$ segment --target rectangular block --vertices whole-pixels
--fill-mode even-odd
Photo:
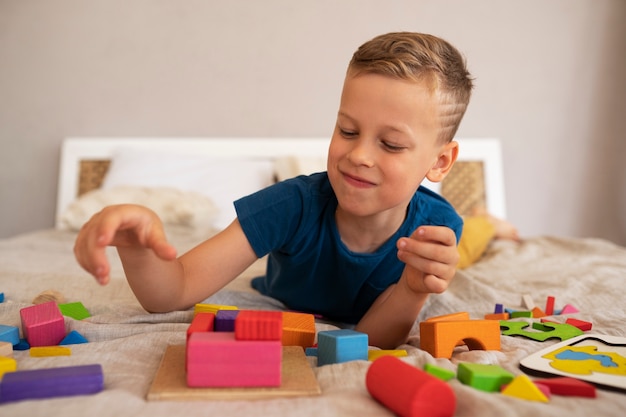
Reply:
[[[322,331],[318,333],[318,366],[322,366],[328,364],[341,363],[356,360],[368,360],[368,336],[367,334],[347,329],[338,330]]]
[[[208,332],[206,333],[193,333],[187,342],[187,384],[191,387],[275,387],[281,385],[282,353],[282,345],[280,341],[237,341],[233,332]]]
[[[202,312],[206,312],[216,314],[220,310],[238,310],[238,307],[230,305],[208,304],[199,303],[194,305],[194,315]]]
[[[285,346],[300,346],[304,348],[313,346],[314,344],[316,331],[315,326],[315,319],[312,314],[295,312],[282,312],[283,322],[283,327],[282,344]]]
[[[17,371],[4,374],[2,382],[2,389],[0,393],[0,403],[29,399],[34,399],[69,396],[91,394],[99,392],[103,389],[104,383],[102,368],[99,364],[89,365]]]
[[[39,347],[32,347],[29,351],[31,357],[39,357],[60,356],[71,356],[71,348],[62,346],[41,346]]]
[[[235,327],[235,338],[238,340],[282,340],[283,326],[283,314],[279,311],[264,311],[242,310],[236,318]]]
[[[64,319],[57,305],[54,301],[44,303],[20,309],[20,314],[24,336],[31,347],[42,346],[51,346],[58,345],[61,340],[65,337],[65,326]]]
[[[211,332],[214,328],[215,314],[207,312],[198,312],[194,317],[188,328],[187,333],[187,339],[192,333],[199,332]]]

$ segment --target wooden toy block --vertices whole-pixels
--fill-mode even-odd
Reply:
[[[0,357],[12,357],[13,355],[13,344],[9,342],[4,341],[0,341]]]
[[[494,365],[471,363],[462,362],[458,364],[457,373],[457,378],[464,384],[483,391],[490,392],[499,392],[502,386],[508,384],[514,379],[514,375],[498,365]]]
[[[554,310],[555,298],[552,296],[548,296],[546,302],[546,307],[544,311],[545,311],[546,315],[550,316],[554,314]]]
[[[318,366],[337,363],[341,363],[356,360],[368,360],[368,336],[367,334],[347,329],[323,331],[318,333]]]
[[[561,315],[578,313],[579,311],[579,310],[570,304],[566,304],[562,309],[560,313]]]
[[[567,377],[558,377],[554,378],[534,380],[535,384],[547,386],[552,394],[563,396],[575,396],[592,398],[596,398],[596,387],[592,384],[578,379]]]
[[[532,401],[544,402],[548,402],[549,400],[537,386],[532,382],[528,376],[522,374],[515,377],[501,392],[504,395]]]
[[[200,312],[195,314],[187,330],[187,340],[191,334],[197,332],[211,332],[214,328],[215,314],[208,312]]]
[[[194,305],[194,315],[201,312],[206,312],[216,314],[220,310],[238,310],[238,307],[230,305],[208,304],[199,303]]]
[[[77,366],[16,371],[5,374],[2,381],[2,389],[0,393],[0,403],[29,399],[36,399],[91,394],[102,391],[104,384],[103,372],[101,365],[84,365]]]
[[[496,304],[494,310],[494,314],[499,314],[504,312],[504,308],[503,304]]]
[[[434,365],[435,364],[426,363],[424,367],[424,371],[434,376],[443,381],[448,381],[452,379],[456,376],[455,372],[451,370]]]
[[[536,308],[532,309],[532,318],[539,318],[546,317],[546,313],[540,308],[538,307],[534,307]]]
[[[13,358],[12,357],[0,356],[0,380],[1,380],[4,374],[9,372],[13,372],[17,370],[17,361]]]
[[[0,324],[0,341],[7,342],[13,345],[17,345],[20,340],[18,327],[5,325]]]
[[[526,309],[530,311],[534,309],[535,307],[532,297],[530,294],[524,294],[522,297],[522,304]]]
[[[552,338],[556,338],[562,340],[566,340],[583,334],[583,331],[573,326],[566,324],[546,322],[540,323],[533,323],[532,328],[539,331],[529,331],[524,329],[530,326],[529,322],[517,321],[500,321],[501,334],[508,336],[521,336],[538,341],[542,342]]]
[[[235,338],[238,340],[273,340],[282,341],[283,325],[283,314],[279,311],[264,311],[242,310],[238,315],[235,322]]]
[[[0,303],[3,303],[5,299],[5,295],[2,291],[0,294]]]
[[[566,324],[568,324],[578,328],[579,329],[583,331],[588,331],[592,329],[592,323],[590,322],[577,319],[573,318],[569,318],[566,320]]]
[[[192,334],[187,342],[187,384],[191,387],[276,387],[281,385],[282,347],[281,341],[237,341],[233,332],[211,332],[201,333],[197,332]]]
[[[500,322],[493,320],[464,320],[462,321],[424,321],[420,323],[420,348],[426,351],[437,358],[451,358],[454,348],[462,341],[471,350],[500,350]]]
[[[377,359],[382,356],[387,356],[404,357],[408,355],[407,351],[403,349],[395,350],[385,350],[373,349],[368,351],[368,360],[373,361]]]
[[[75,330],[70,331],[67,335],[59,344],[60,346],[89,343],[88,342],[88,340],[81,334]]]
[[[456,312],[458,313],[454,313],[443,315],[431,317],[425,320],[425,321],[429,322],[452,321],[463,321],[470,320],[470,317],[468,312]]]
[[[30,348],[30,346],[27,340],[25,339],[20,339],[18,343],[19,344],[14,345],[13,348],[14,350],[21,351],[29,350]]]
[[[240,310],[218,310],[215,316],[214,325],[214,331],[219,332],[234,332],[235,328],[235,321]]]
[[[428,373],[406,363],[397,357],[389,356],[384,356],[371,363],[366,375],[366,386],[371,396],[400,417],[436,416],[445,417],[450,417],[454,415],[456,408],[456,395],[449,385]]]
[[[318,348],[316,347],[309,347],[305,348],[305,355],[308,357],[317,357],[318,355]]]
[[[485,314],[484,319],[487,320],[498,320],[496,321],[504,320],[508,320],[510,316],[509,313],[504,312],[502,313],[497,313]]]
[[[304,348],[314,346],[316,332],[315,325],[315,319],[312,314],[293,312],[283,312],[283,331],[282,342],[283,346],[301,346]]]
[[[65,329],[64,319],[57,305],[53,300],[45,303],[23,308],[20,311],[23,332],[26,339],[31,347],[56,345],[66,336]]]
[[[72,303],[58,304],[59,309],[63,316],[71,317],[77,320],[82,320],[91,317],[90,313],[81,302],[74,302]]]
[[[531,318],[534,316],[533,315],[532,311],[516,311],[510,314],[510,318]]]
[[[61,356],[71,356],[71,348],[62,346],[40,346],[38,347],[31,347],[29,352],[31,357],[40,357]]]

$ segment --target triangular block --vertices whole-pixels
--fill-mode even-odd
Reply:
[[[72,331],[68,333],[64,339],[58,344],[61,345],[68,345],[79,344],[88,343],[88,340],[82,335],[78,332],[74,330],[72,330]]]
[[[502,394],[531,401],[545,402],[549,401],[545,394],[536,386],[528,376],[524,375],[519,375],[513,379],[514,380],[502,390]]]
[[[596,398],[596,389],[594,385],[578,379],[566,377],[557,377],[555,378],[536,380],[535,383],[549,387],[551,392],[555,395],[568,396],[575,396],[592,398]]]
[[[579,311],[579,310],[570,304],[567,304],[562,308],[561,313],[562,315],[567,314],[571,314],[578,313]]]

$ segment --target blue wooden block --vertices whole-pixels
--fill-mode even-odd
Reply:
[[[495,314],[499,314],[504,312],[504,308],[503,304],[496,303],[494,311]]]
[[[30,345],[26,339],[21,338],[18,343],[13,346],[13,350],[16,351],[25,351],[30,349]]]
[[[340,363],[356,360],[368,360],[368,334],[346,329],[338,330],[324,331],[318,332],[318,366],[322,366],[327,364]]]
[[[5,325],[0,324],[0,341],[8,342],[13,345],[17,345],[20,340],[19,335],[19,331],[18,327]]]
[[[88,343],[88,340],[82,335],[78,332],[74,330],[72,330],[72,331],[68,333],[66,337],[58,344],[61,345],[66,345],[79,344]]]
[[[7,373],[3,376],[2,385],[0,392],[0,403],[23,400],[91,394],[99,392],[103,389],[104,379],[101,364],[88,365],[18,371]]]
[[[1,293],[0,294],[0,303],[3,303],[5,299],[5,296],[3,292]]]
[[[214,327],[214,331],[219,332],[234,332],[235,328],[235,321],[239,313],[239,310],[218,310],[215,316]]]
[[[305,356],[312,357],[317,357],[318,355],[318,348],[316,347],[307,347],[305,350]]]

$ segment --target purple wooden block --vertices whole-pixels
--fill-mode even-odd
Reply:
[[[0,403],[29,399],[36,399],[91,394],[99,392],[103,389],[104,379],[101,364],[28,370],[24,370],[6,373],[3,377],[0,387]]]
[[[214,327],[214,331],[221,332],[234,332],[235,326],[235,321],[238,314],[240,310],[218,310],[215,317]]]

